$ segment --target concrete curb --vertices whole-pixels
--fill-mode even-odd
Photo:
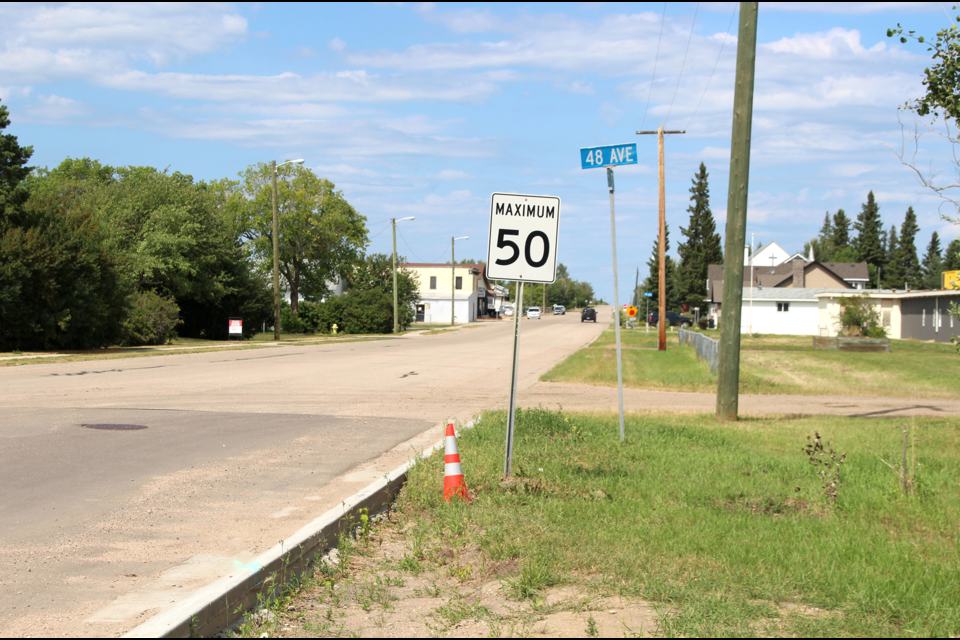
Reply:
[[[312,568],[315,558],[335,543],[340,534],[346,531],[358,519],[360,509],[367,509],[372,515],[391,502],[406,480],[406,473],[418,461],[415,457],[374,482],[303,527],[293,535],[252,560],[229,575],[198,590],[187,599],[157,614],[121,637],[128,638],[170,638],[209,637],[217,634],[240,617],[242,613],[256,607],[259,594],[272,592],[289,579],[304,574]],[[426,458],[445,445],[444,439],[424,451],[418,458]],[[472,427],[472,421],[462,428]]]

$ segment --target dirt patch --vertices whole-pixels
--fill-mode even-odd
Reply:
[[[370,637],[593,637],[652,636],[658,629],[656,610],[649,603],[603,594],[587,585],[566,585],[546,589],[531,598],[516,599],[510,582],[520,569],[517,560],[492,563],[477,549],[444,548],[427,552],[418,547],[415,527],[401,528],[398,523],[386,521],[373,528],[355,547],[329,552],[306,587],[294,596],[272,603],[248,617],[233,633],[246,637],[306,637],[329,636]]]

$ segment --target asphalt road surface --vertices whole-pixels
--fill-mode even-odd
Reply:
[[[241,565],[409,457],[412,449],[434,443],[443,434],[430,428],[447,420],[468,421],[477,411],[507,403],[513,322],[481,323],[446,333],[376,341],[0,368],[0,603],[0,633],[6,636],[119,636],[152,614]],[[522,322],[520,386],[527,389],[550,367],[594,339],[608,323],[580,323],[579,313]],[[91,425],[125,425],[147,428],[95,429]]]

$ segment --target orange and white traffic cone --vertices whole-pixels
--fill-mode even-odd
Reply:
[[[452,497],[458,496],[468,502],[470,501],[461,466],[453,424],[448,422],[445,439],[445,455],[444,500],[449,502]]]

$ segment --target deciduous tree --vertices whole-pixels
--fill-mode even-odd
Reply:
[[[348,272],[350,267],[362,258],[368,235],[364,216],[359,214],[332,182],[318,177],[311,169],[296,165],[278,166],[277,191],[277,206],[279,213],[279,255],[280,271],[290,293],[292,310],[295,314],[300,296],[322,297],[328,293],[330,284]],[[272,270],[273,215],[272,194],[272,167],[265,163],[257,163],[241,173],[241,188],[247,202],[239,211],[238,227],[245,238],[252,244],[256,261],[266,273]]]

